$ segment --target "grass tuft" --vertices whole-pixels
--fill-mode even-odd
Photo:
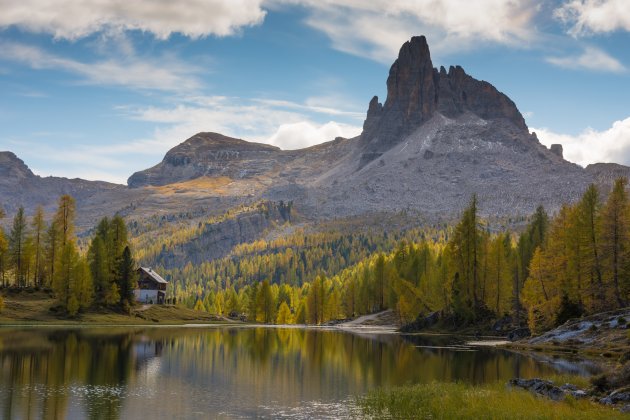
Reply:
[[[359,397],[358,402],[363,418],[374,419],[459,419],[463,418],[486,419],[577,419],[592,420],[605,419],[610,420],[628,418],[610,408],[601,406],[587,400],[577,400],[569,398],[562,402],[556,402],[536,396],[524,390],[511,389],[502,383],[481,386],[459,383],[435,383],[399,387],[386,390],[374,390],[364,397]]]

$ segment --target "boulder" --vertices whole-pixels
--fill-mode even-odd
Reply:
[[[416,332],[432,326],[436,324],[440,320],[442,315],[441,312],[436,311],[429,314],[425,316],[420,314],[416,319],[416,320],[412,322],[401,327],[400,331],[405,333]]]
[[[549,398],[555,401],[562,401],[570,391],[566,391],[559,387],[554,385],[553,382],[537,378],[531,379],[525,379],[517,378],[509,381],[509,385],[527,390],[535,394]]]
[[[524,327],[522,328],[518,328],[512,331],[507,335],[507,339],[511,341],[516,341],[530,336],[531,332],[528,328]]]

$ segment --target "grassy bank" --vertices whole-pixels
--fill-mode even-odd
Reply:
[[[358,401],[362,417],[373,419],[451,419],[464,418],[487,419],[577,419],[592,420],[603,419],[627,419],[629,416],[586,400],[569,399],[559,402],[537,397],[526,391],[508,388],[505,383],[477,386],[459,383],[435,383],[400,387],[387,390],[376,390],[364,397],[360,397]]]
[[[106,325],[148,325],[159,324],[174,325],[190,323],[230,323],[234,322],[218,316],[174,305],[136,305],[129,315],[118,310],[105,308],[97,308],[78,314],[75,318],[70,318],[65,315],[54,310],[57,305],[56,300],[49,294],[43,291],[23,290],[23,291],[3,292],[4,307],[0,313],[0,325],[29,325],[58,324],[68,325],[81,324]]]

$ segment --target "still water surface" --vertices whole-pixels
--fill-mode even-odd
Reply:
[[[332,418],[347,417],[353,414],[355,397],[373,388],[436,381],[463,381],[478,384],[516,377],[535,377],[570,370],[574,373],[587,374],[589,368],[560,360],[551,363],[498,349],[459,347],[460,341],[452,337],[402,336],[390,334],[368,336],[333,330],[286,328],[199,327],[197,328],[132,328],[18,329],[0,328],[0,419],[69,419],[276,418]]]

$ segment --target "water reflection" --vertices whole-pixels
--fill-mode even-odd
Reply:
[[[513,353],[489,348],[479,348],[472,351],[454,351],[448,348],[453,344],[453,338],[386,335],[367,337],[335,331],[263,328],[188,328],[76,329],[56,330],[46,329],[20,330],[0,329],[0,412],[4,419],[46,419],[79,418],[102,419],[133,418],[194,418],[275,417],[281,415],[303,418],[345,415],[353,396],[375,387],[440,380],[479,383],[510,379],[515,376],[531,377],[554,373],[552,365]]]

